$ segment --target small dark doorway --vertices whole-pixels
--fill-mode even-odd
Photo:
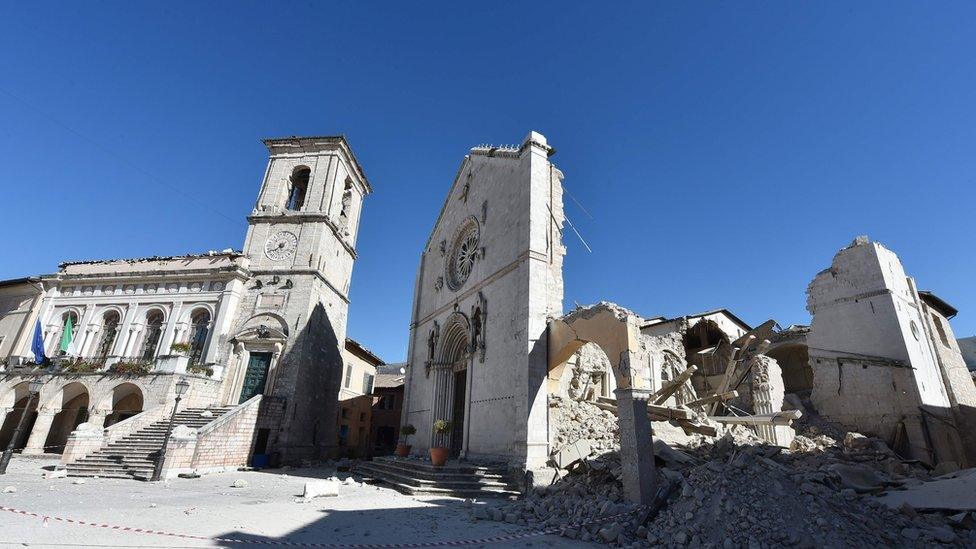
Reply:
[[[466,382],[466,370],[462,370],[454,374],[454,394],[452,410],[452,421],[450,451],[451,457],[458,457],[462,451],[464,426],[464,410]]]
[[[242,387],[239,403],[242,403],[259,394],[263,394],[272,357],[272,353],[250,353],[250,356]]]

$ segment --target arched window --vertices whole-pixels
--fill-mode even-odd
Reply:
[[[198,309],[192,313],[191,320],[190,335],[189,342],[191,346],[191,351],[190,355],[192,364],[197,364],[201,363],[209,331],[210,319],[211,321],[210,313],[205,309]]]
[[[58,355],[65,354],[68,350],[77,333],[79,320],[77,314],[73,311],[67,311],[62,314],[61,323],[56,336],[53,340],[53,351],[52,355]]]
[[[310,169],[305,167],[300,167],[295,169],[290,179],[289,194],[285,209],[297,211],[301,210],[305,200],[310,176]]]
[[[120,317],[118,313],[114,311],[108,311],[103,316],[102,325],[101,329],[102,333],[95,357],[101,359],[107,358],[110,354],[118,332],[118,326],[120,321]]]
[[[162,312],[154,309],[148,312],[146,316],[145,332],[139,354],[139,358],[149,361],[154,359],[157,351],[158,344],[162,334],[163,318]]]
[[[347,179],[345,182],[344,191],[342,197],[341,203],[340,220],[343,224],[347,223],[349,218],[352,199],[352,186],[351,181]]]

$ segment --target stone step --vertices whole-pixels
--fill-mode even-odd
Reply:
[[[124,474],[144,476],[150,476],[153,470],[153,466],[143,467],[115,466],[103,466],[94,467],[90,466],[73,466],[66,469],[69,474],[85,474],[93,476],[106,476],[112,474]]]
[[[384,481],[389,481],[408,486],[415,490],[446,490],[451,491],[474,492],[481,490],[517,493],[517,486],[513,483],[488,480],[483,480],[470,476],[465,479],[446,479],[430,480],[414,477],[398,471],[369,464],[361,464],[352,469],[358,474]]]
[[[96,470],[67,468],[67,475],[70,477],[88,477],[131,479],[148,480],[151,476],[153,471],[152,468],[145,470],[139,469],[103,468]]]
[[[508,474],[490,473],[477,474],[458,472],[452,469],[446,471],[430,470],[412,467],[406,463],[375,459],[363,465],[369,465],[373,468],[391,473],[429,481],[442,481],[446,482],[457,481],[463,482],[480,481],[506,484],[512,480]]]
[[[462,498],[476,498],[480,499],[491,498],[496,498],[515,499],[521,495],[516,491],[501,490],[484,488],[478,489],[451,489],[432,487],[416,487],[396,481],[396,480],[383,478],[376,480],[404,494],[422,496],[426,495],[433,496],[435,495]]]
[[[135,459],[144,460],[153,459],[155,452],[135,451],[109,451],[99,450],[80,459],[93,458],[93,457],[102,458],[110,458]]]
[[[500,465],[480,465],[468,463],[464,463],[450,462],[440,467],[435,466],[428,462],[411,459],[405,459],[389,456],[384,456],[373,458],[373,462],[381,462],[385,464],[393,464],[421,471],[440,474],[466,474],[507,476],[509,472],[506,466]]]
[[[135,467],[152,466],[154,462],[150,459],[145,458],[125,459],[118,459],[102,456],[87,456],[75,462],[71,465],[96,466],[120,466],[122,465]]]
[[[146,480],[151,476],[154,466],[154,458],[164,442],[166,433],[170,426],[170,418],[156,421],[134,432],[124,436],[65,466],[69,476],[95,477],[130,479],[136,478]],[[173,427],[181,425],[196,429],[203,427],[234,408],[233,406],[210,408],[187,408],[179,411],[173,419]],[[211,417],[200,416],[206,409],[212,413]]]

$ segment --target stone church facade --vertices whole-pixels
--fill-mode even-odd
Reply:
[[[531,131],[519,148],[474,147],[463,161],[421,256],[416,283],[409,347],[403,422],[417,427],[414,445],[419,453],[434,445],[449,447],[454,456],[508,461],[519,465],[544,464],[548,457],[545,379],[547,374],[546,330],[549,319],[562,315],[562,264],[565,253],[561,235],[563,221],[561,172],[548,160],[553,151],[543,135]],[[449,436],[439,437],[432,432],[432,424],[441,418],[453,425]]]
[[[229,409],[260,400],[260,413],[253,422],[252,450],[279,456],[285,463],[331,455],[337,444],[335,413],[342,369],[341,349],[345,342],[349,291],[362,203],[372,189],[345,138],[338,136],[266,139],[270,159],[248,225],[243,252],[224,251],[197,255],[63,263],[57,273],[0,283],[0,405],[5,419],[0,435],[0,444],[7,445],[18,416],[29,413],[31,426],[16,443],[27,453],[62,452],[73,429],[82,424],[106,429],[132,415],[161,415],[173,403],[173,386],[178,378],[192,382],[183,405]],[[42,326],[46,355],[56,358],[48,365],[32,365],[31,340],[37,320]],[[26,409],[28,379],[42,378],[46,383],[30,409]],[[68,325],[73,332],[70,356],[62,356],[61,341]]]

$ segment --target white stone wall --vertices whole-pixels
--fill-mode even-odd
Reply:
[[[925,332],[917,293],[896,255],[881,245],[859,238],[850,246],[837,253],[830,268],[818,274],[808,288],[808,309],[813,316],[808,343],[814,383],[811,399],[821,415],[860,431],[892,439],[898,422],[904,422],[913,453],[920,459],[930,460],[926,438],[932,438],[937,454],[948,455],[953,453],[952,435],[944,433],[939,421],[922,417],[919,407],[923,406],[937,414],[946,414],[950,404],[939,367]],[[909,367],[898,367],[898,362]]]
[[[121,320],[109,355],[113,357],[131,357],[138,354],[145,334],[147,312],[158,310],[164,315],[163,330],[155,355],[161,356],[170,354],[170,344],[187,341],[190,334],[191,314],[200,309],[210,313],[210,333],[204,356],[204,362],[215,363],[221,361],[218,342],[225,337],[229,326],[224,320],[236,306],[234,295],[246,276],[246,261],[237,254],[216,254],[212,256],[191,256],[176,258],[95,262],[65,265],[56,275],[44,279],[46,290],[39,314],[45,333],[45,348],[48,356],[57,356],[64,314],[70,311],[78,316],[75,332],[80,356],[87,357],[96,353],[101,337],[104,315],[111,311],[118,313]]]

